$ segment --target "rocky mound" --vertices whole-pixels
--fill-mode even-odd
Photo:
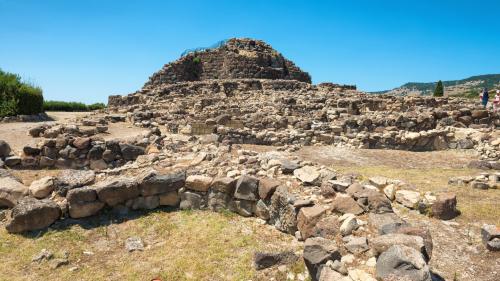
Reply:
[[[247,78],[268,79],[279,79],[296,80],[304,82],[311,83],[311,78],[309,74],[303,71],[277,51],[263,41],[250,39],[240,39],[234,38],[229,40],[217,48],[204,50],[190,53],[171,63],[167,64],[159,71],[152,75],[147,83],[143,87],[144,90],[150,90],[162,85],[190,81],[201,81],[213,79],[243,79]]]

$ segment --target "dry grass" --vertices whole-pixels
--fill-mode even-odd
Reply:
[[[500,224],[500,208],[498,208],[498,202],[500,202],[500,190],[496,189],[484,190],[473,189],[469,186],[463,187],[448,185],[448,178],[458,176],[476,176],[482,171],[471,169],[416,168],[412,169],[406,168],[398,168],[383,166],[349,166],[341,167],[335,166],[334,168],[342,172],[358,172],[366,178],[373,176],[383,176],[394,179],[399,179],[416,186],[421,192],[430,191],[435,193],[444,192],[454,192],[457,194],[458,208],[462,213],[457,220],[465,223],[492,223],[498,225]]]
[[[188,212],[167,212],[159,210],[125,222],[86,229],[76,224],[65,229],[50,230],[37,237],[28,237],[8,234],[2,226],[0,233],[0,280],[149,280],[158,277],[162,280],[268,280],[273,277],[277,280],[284,280],[286,273],[277,271],[257,272],[253,269],[252,258],[255,251],[260,250],[268,251],[289,249],[298,250],[296,244],[292,243],[292,237],[260,224],[254,219],[246,219],[230,214],[198,211]],[[69,265],[50,270],[49,262],[33,263],[30,259],[44,248],[54,252],[56,258],[63,255],[65,251],[69,252]],[[124,247],[124,241],[131,236],[140,236],[147,248],[141,252],[127,252]],[[305,271],[302,261],[294,265],[290,266],[288,270],[296,273]],[[94,254],[83,254],[86,250]],[[71,272],[72,267],[78,268]]]

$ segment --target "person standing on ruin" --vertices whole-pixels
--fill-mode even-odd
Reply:
[[[496,90],[496,94],[493,101],[493,106],[494,112],[497,112],[500,106],[500,90]]]
[[[481,97],[481,101],[484,108],[486,108],[489,98],[489,96],[488,89],[485,87],[482,92]]]

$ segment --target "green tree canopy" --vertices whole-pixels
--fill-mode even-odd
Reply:
[[[443,84],[441,80],[440,79],[437,83],[436,87],[435,88],[433,96],[436,97],[442,97],[444,94],[444,89]]]

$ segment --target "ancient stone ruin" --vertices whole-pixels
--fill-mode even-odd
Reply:
[[[422,281],[439,280],[429,266],[433,256],[433,240],[428,228],[411,224],[394,212],[395,206],[421,215],[421,219],[449,220],[459,216],[456,194],[427,192],[398,179],[343,174],[317,163],[300,160],[291,154],[302,146],[323,145],[361,149],[389,149],[423,151],[458,149],[475,151],[482,159],[469,164],[488,171],[478,178],[452,178],[449,183],[469,185],[473,188],[497,188],[500,177],[496,171],[500,168],[499,114],[479,107],[469,100],[458,98],[402,97],[387,95],[370,95],[357,91],[355,86],[327,83],[312,85],[310,76],[264,42],[250,39],[231,39],[217,48],[187,54],[154,74],[139,91],[125,96],[109,96],[108,111],[68,125],[55,124],[36,126],[28,134],[41,141],[37,146],[27,145],[17,156],[7,143],[0,141],[0,167],[11,169],[64,169],[59,175],[42,178],[26,186],[7,170],[0,169],[0,206],[10,208],[5,226],[9,232],[18,233],[42,229],[69,219],[80,219],[114,210],[150,210],[155,208],[229,210],[245,217],[255,217],[303,242],[303,259],[312,280],[411,280]],[[255,268],[259,270],[295,261],[299,258],[292,252],[277,253],[260,252],[255,255]],[[129,140],[104,139],[109,123],[125,122],[148,131]],[[485,225],[482,232],[484,245],[490,251],[500,251],[500,232],[495,225]],[[274,146],[272,154],[240,148],[244,144]],[[347,266],[352,259],[362,260],[363,264]]]

